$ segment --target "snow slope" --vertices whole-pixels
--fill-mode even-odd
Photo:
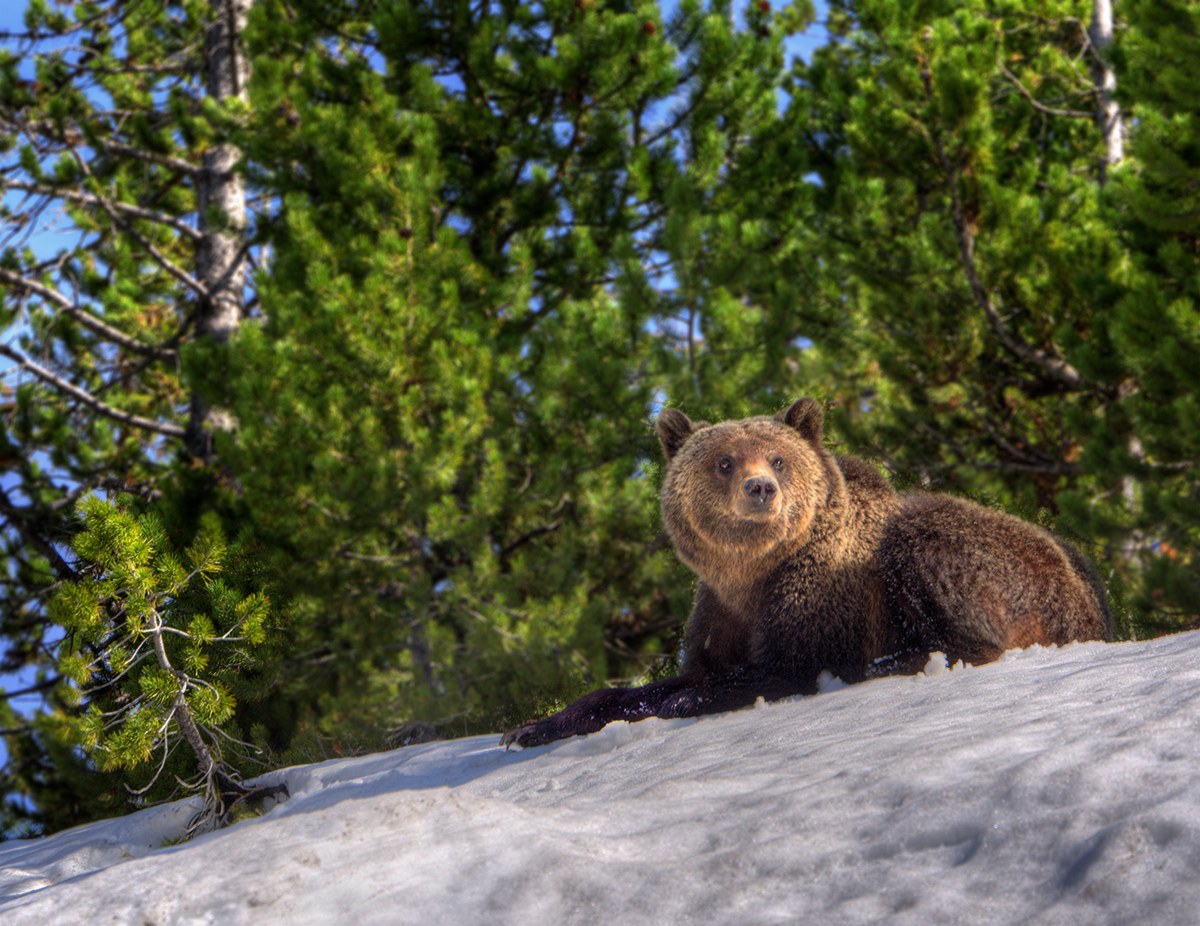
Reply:
[[[612,724],[598,735],[506,754],[490,736],[427,744],[373,756],[281,771],[294,796],[262,817],[172,848],[156,848],[188,819],[187,805],[173,805],[27,842],[0,844],[0,920],[6,924],[85,923],[519,923],[845,923],[1107,923],[1200,924],[1200,632],[1145,642],[1014,651],[993,665],[875,681],[711,719]]]

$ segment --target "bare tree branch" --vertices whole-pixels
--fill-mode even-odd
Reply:
[[[58,390],[75,398],[101,415],[126,424],[172,437],[182,437],[186,433],[184,428],[168,422],[158,422],[125,412],[108,405],[84,390],[72,384],[23,356],[18,352],[7,345],[0,343],[0,355],[6,356],[39,379]]]

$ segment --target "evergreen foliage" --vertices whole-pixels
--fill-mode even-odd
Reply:
[[[1093,432],[1087,445],[1087,463],[1097,472],[1127,480],[1130,504],[1120,521],[1130,539],[1128,551],[1141,579],[1134,592],[1134,604],[1146,614],[1150,629],[1157,632],[1196,625],[1200,602],[1196,565],[1200,558],[1200,463],[1200,421],[1198,417],[1200,332],[1200,88],[1194,78],[1196,56],[1200,53],[1200,4],[1193,2],[1132,2],[1119,8],[1129,25],[1116,53],[1126,105],[1132,110],[1131,161],[1110,185],[1108,203],[1129,252],[1129,266],[1120,277],[1121,295],[1111,312],[1106,330],[1121,374],[1113,379],[1118,394],[1111,416],[1116,439]]]
[[[670,670],[692,580],[670,553],[657,516],[658,453],[649,423],[665,403],[710,420],[772,411],[807,393],[825,399],[838,449],[877,459],[899,483],[960,491],[1060,528],[1097,558],[1134,634],[1196,625],[1196,340],[1197,2],[1126,0],[1114,48],[1097,51],[1084,0],[832,0],[823,21],[832,39],[807,62],[785,60],[784,39],[815,19],[813,4],[652,3],[594,0],[465,4],[452,0],[257,0],[231,46],[213,46],[217,5],[235,22],[246,1],[30,3],[27,30],[0,53],[0,116],[4,121],[4,352],[21,373],[0,413],[4,671],[22,670],[47,701],[32,719],[3,704],[5,828],[48,831],[158,798],[199,771],[230,803],[255,765],[228,744],[249,741],[278,764],[438,735],[501,730],[607,680],[633,681]],[[1102,69],[1113,68],[1132,137],[1127,162],[1110,164],[1098,112]],[[49,258],[23,240],[58,203],[80,242]],[[237,255],[222,285],[248,323],[218,330],[213,243]],[[224,97],[205,71],[234,45],[253,65]],[[268,587],[273,605],[260,646],[230,638]],[[195,716],[212,764],[178,740],[179,705]],[[218,179],[231,203],[245,182],[245,221],[212,206]],[[92,498],[99,488],[135,493],[114,509]],[[232,285],[244,255],[254,260],[251,277]]]
[[[238,117],[237,101],[220,101],[206,91],[206,37],[211,36],[212,5],[204,0],[51,3],[29,2],[21,31],[0,36],[0,226],[0,319],[8,332],[0,352],[11,362],[0,424],[0,508],[5,569],[0,630],[6,641],[0,671],[22,674],[10,690],[45,694],[56,708],[54,648],[62,630],[49,618],[44,599],[57,584],[78,579],[68,561],[75,501],[97,488],[157,498],[185,436],[190,387],[181,374],[181,349],[203,330],[214,293],[209,274],[225,269],[198,257],[229,225],[219,209],[200,207],[228,179],[208,173],[205,156],[223,143]],[[6,802],[6,823],[28,813],[27,799],[40,808],[34,818],[47,828],[83,821],[103,805],[72,752],[34,735],[6,698],[4,726],[10,732],[3,778],[5,793],[25,796]],[[70,234],[46,235],[47,225]]]
[[[254,108],[268,123],[245,139],[256,183],[281,193],[280,211],[270,227],[273,267],[258,283],[267,325],[241,331],[228,350],[229,376],[215,385],[214,401],[232,409],[240,427],[218,451],[237,479],[229,510],[252,524],[297,596],[297,669],[283,685],[299,721],[314,716],[319,733],[345,738],[417,720],[460,731],[497,729],[607,678],[647,671],[642,652],[662,652],[686,609],[686,591],[659,535],[654,482],[641,477],[655,445],[647,425],[665,374],[680,363],[658,303],[615,298],[610,280],[636,275],[690,225],[670,207],[709,194],[738,139],[774,113],[778,43],[732,30],[727,10],[685,5],[666,23],[654,8],[564,3],[467,8],[436,4],[345,8],[372,21],[339,20],[305,7],[262,7],[248,37],[263,44],[251,91]]]
[[[208,827],[248,791],[235,783],[239,773],[224,755],[232,753],[241,767],[258,761],[253,748],[226,733],[239,699],[261,695],[261,648],[269,632],[280,633],[264,589],[243,590],[223,576],[227,562],[239,558],[241,544],[229,545],[214,514],[207,515],[193,541],[177,550],[159,516],[142,504],[112,505],[88,495],[77,506],[84,528],[73,539],[80,581],[62,584],[50,602],[48,615],[66,633],[56,648],[57,668],[63,680],[55,693],[64,705],[83,709],[41,714],[34,725],[48,738],[84,750],[101,773],[124,770],[123,779],[134,798],[161,799],[183,791],[201,793],[207,800],[192,829]]]
[[[833,421],[852,445],[881,460],[902,485],[915,483],[966,493],[1055,526],[1101,560],[1104,574],[1115,582],[1130,578],[1122,474],[1089,465],[1095,441],[1120,441],[1111,412],[1121,374],[1106,321],[1119,297],[1124,252],[1102,204],[1104,141],[1095,121],[1096,90],[1087,63],[1098,56],[1087,31],[1092,5],[1083,2],[898,4],[881,0],[830,4],[842,39],[819,50],[811,64],[795,66],[792,122],[807,136],[821,187],[816,218],[827,287],[844,302],[843,326],[835,340],[813,332],[838,406]]]
[[[1095,404],[1093,384],[1071,368],[1069,352],[1102,309],[1089,283],[1103,278],[1120,255],[1098,213],[1098,188],[1091,170],[1097,162],[1099,137],[1079,103],[1076,118],[1052,116],[1027,84],[1058,106],[1087,96],[1072,59],[1084,37],[1081,3],[1032,10],[981,3],[911,6],[867,2],[844,8],[848,40],[821,50],[810,67],[797,68],[797,105],[806,108],[808,131],[820,137],[823,230],[831,267],[841,278],[860,365],[854,397],[886,408],[869,437],[893,467],[939,481],[962,480],[974,491],[1006,481],[1027,507],[1050,504],[1063,478],[1074,475],[1076,453],[1061,414],[1039,410]]]

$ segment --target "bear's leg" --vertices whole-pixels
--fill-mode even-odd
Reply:
[[[614,720],[638,721],[655,715],[664,701],[685,684],[681,678],[675,677],[638,688],[615,688],[599,689],[581,697],[562,711],[547,718],[512,729],[502,736],[501,745],[506,747],[517,745],[524,747],[538,746],[572,736],[596,732]]]
[[[978,665],[996,660],[1008,647],[1009,629],[1006,624],[1021,617],[1016,614],[1004,580],[991,578],[986,566],[980,566],[978,552],[959,546],[897,544],[888,548],[880,557],[889,611],[898,627],[901,644],[898,656],[904,664],[895,666],[892,671],[897,674],[920,670],[930,652],[945,652],[951,665],[960,659],[968,664]]]
[[[795,695],[816,693],[816,672],[793,678],[776,675],[768,668],[752,664],[737,667],[724,673],[707,676],[670,694],[659,707],[656,716],[666,718],[701,716],[736,710],[753,705],[761,697],[768,702]],[[801,676],[809,681],[797,681]]]
[[[934,650],[925,648],[919,648],[914,650],[906,650],[882,657],[876,660],[868,666],[864,674],[866,679],[873,679],[897,675],[916,675],[924,671],[928,663],[930,655]]]
[[[675,677],[637,688],[600,689],[580,698],[558,714],[508,731],[502,738],[501,745],[538,746],[568,737],[596,732],[612,721],[621,720],[633,722],[655,716],[668,719],[721,713],[753,705],[760,696],[769,701],[792,695],[807,693],[814,687],[772,675],[754,666],[742,666],[727,673],[696,679]]]

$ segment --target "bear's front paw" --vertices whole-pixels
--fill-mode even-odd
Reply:
[[[556,733],[552,724],[547,720],[529,723],[512,729],[503,735],[500,744],[507,749],[516,746],[520,748],[528,748],[541,745],[561,738],[562,733]]]

